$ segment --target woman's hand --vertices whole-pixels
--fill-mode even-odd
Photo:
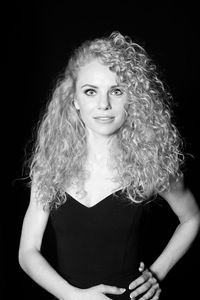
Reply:
[[[158,283],[156,278],[150,270],[146,269],[144,264],[142,261],[140,264],[139,271],[142,272],[142,275],[132,282],[130,283],[129,288],[131,290],[135,289],[134,290],[130,295],[131,299],[134,299],[141,294],[143,294],[140,298],[136,298],[140,300],[145,300],[149,299],[154,300],[158,300],[161,292],[161,290]]]
[[[83,289],[75,288],[73,292],[67,299],[72,300],[102,300],[111,299],[104,294],[112,294],[119,295],[124,293],[126,289],[122,288],[118,288],[118,287],[101,284],[100,285],[94,286],[90,288],[86,289]]]

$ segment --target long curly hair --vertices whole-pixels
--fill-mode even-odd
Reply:
[[[74,105],[74,99],[76,80],[80,67],[93,59],[97,58],[117,74],[118,81],[126,84],[128,91],[128,106],[126,120],[116,134],[118,143],[118,152],[112,153],[117,171],[117,176],[115,180],[119,181],[131,202],[140,202],[149,199],[150,195],[159,193],[169,189],[171,176],[176,179],[182,177],[181,167],[184,157],[181,148],[181,138],[176,127],[172,122],[171,113],[171,96],[158,76],[155,65],[141,46],[133,42],[130,37],[124,36],[118,32],[113,32],[110,36],[87,41],[74,51],[62,76],[58,81],[37,128],[37,137],[29,161],[29,169],[30,183],[34,182],[39,199],[45,208],[51,208],[58,207],[67,200],[66,189],[73,184],[82,187],[86,178],[85,165],[87,154],[87,144],[85,126],[79,114]]]

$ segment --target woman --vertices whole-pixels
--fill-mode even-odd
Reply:
[[[181,141],[176,128],[171,122],[169,104],[170,96],[157,76],[155,68],[144,49],[119,33],[115,32],[108,37],[87,41],[76,50],[70,59],[64,75],[57,85],[38,129],[38,133],[30,165],[31,191],[30,203],[24,219],[19,252],[19,262],[24,271],[34,280],[58,299],[67,300],[93,300],[116,299],[158,299],[161,291],[159,283],[188,249],[195,238],[199,228],[200,218],[198,207],[190,191],[184,187],[180,167],[183,161],[180,145]],[[142,261],[141,240],[145,209],[153,198],[159,195],[166,200],[180,221],[178,226],[167,246],[156,260],[147,269]],[[41,253],[41,244],[49,215],[56,233],[58,257],[58,270],[53,269]]]

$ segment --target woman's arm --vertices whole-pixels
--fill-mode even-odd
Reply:
[[[124,293],[125,289],[114,286],[100,284],[87,289],[80,289],[71,285],[58,274],[50,265],[44,257],[40,253],[43,236],[49,216],[49,212],[43,210],[40,204],[37,202],[35,193],[32,188],[30,203],[25,216],[22,229],[19,251],[19,262],[23,270],[37,283],[60,300],[103,300],[110,299],[105,295],[106,293],[120,295]]]
[[[180,223],[179,224],[169,242],[164,250],[161,254],[151,266],[150,269],[161,280],[163,279],[176,263],[186,252],[189,248],[194,240],[198,232],[200,224],[200,212],[194,197],[190,191],[184,187],[183,182],[178,182],[180,183],[173,184],[170,191],[162,194],[162,196],[168,203],[178,218]]]
[[[36,282],[52,294],[59,299],[67,299],[66,296],[75,288],[66,282],[50,265],[41,254],[40,252],[43,235],[45,230],[49,215],[49,212],[43,210],[43,209],[36,199],[36,195],[32,187],[30,203],[24,218],[21,236],[19,251],[19,261],[20,265],[25,272]]]
[[[129,284],[129,290],[135,290],[129,294],[133,297],[135,297],[143,293],[146,293],[140,299],[150,299],[154,300],[158,299],[161,291],[158,284],[156,279],[160,280],[164,279],[167,274],[173,267],[180,258],[184,255],[191,245],[198,233],[200,225],[200,213],[199,208],[192,194],[189,190],[184,188],[183,182],[178,182],[180,183],[172,184],[170,192],[166,192],[161,195],[169,204],[173,211],[179,219],[179,224],[167,245],[161,254],[150,267],[149,270],[142,266],[142,275]]]

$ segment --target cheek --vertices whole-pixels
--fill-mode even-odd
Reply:
[[[123,115],[127,113],[126,112],[128,108],[127,104],[126,103],[122,103],[117,107],[117,111],[119,115]]]
[[[79,113],[83,121],[87,120],[91,114],[91,108],[88,106],[80,105]]]
[[[89,114],[91,110],[90,106],[88,105],[84,105],[84,104],[80,106],[80,112],[83,114]]]
[[[126,120],[128,115],[127,110],[128,112],[128,109],[127,105],[122,105],[118,111],[118,120],[122,125]]]

